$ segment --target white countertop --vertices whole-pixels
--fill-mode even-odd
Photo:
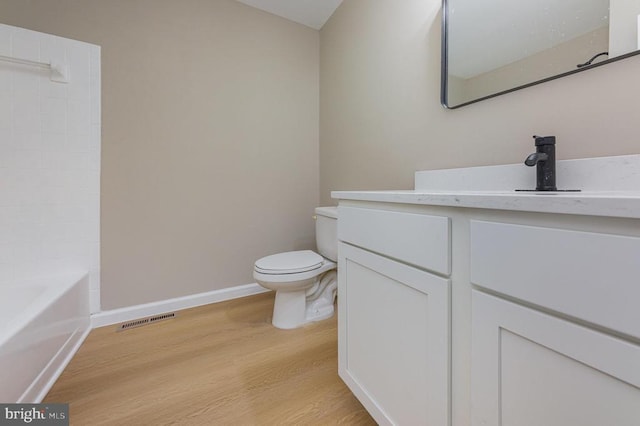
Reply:
[[[414,204],[440,206],[555,213],[632,218],[640,218],[640,155],[621,156],[568,160],[561,160],[556,163],[558,189],[580,189],[582,192],[516,192],[515,189],[528,189],[535,186],[535,168],[517,164],[423,171],[415,172],[415,190],[379,191],[335,191],[331,194],[334,199]]]
[[[412,204],[455,207],[553,213],[634,218],[640,218],[640,191],[607,191],[557,192],[478,191],[395,190],[397,191],[333,191],[331,194],[334,199]]]

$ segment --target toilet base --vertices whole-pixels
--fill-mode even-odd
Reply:
[[[298,291],[284,291],[280,290],[276,291],[272,322],[275,327],[283,329],[291,329],[300,327],[307,323],[327,319],[333,316],[334,312],[334,304],[337,288],[337,275],[335,270],[331,270],[320,276],[317,281],[312,287]]]
[[[305,309],[306,305],[305,290],[299,291],[276,291],[273,314],[272,323],[275,327],[283,329],[289,329],[298,328],[306,322],[305,317]]]

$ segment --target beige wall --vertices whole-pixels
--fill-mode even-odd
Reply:
[[[255,282],[251,276],[254,259],[272,252],[314,247],[313,212],[318,200],[319,35],[316,31],[229,0],[0,0],[0,22],[102,45],[103,106],[102,157],[102,308],[110,309]]]
[[[532,134],[554,135],[558,137],[557,154],[560,159],[640,153],[637,125],[640,102],[640,57],[634,57],[454,110],[446,110],[439,105],[440,75],[440,0],[416,0],[390,1],[346,0],[321,31],[320,186],[322,203],[330,203],[330,190],[367,189],[409,189],[413,187],[413,172],[419,170],[521,162],[533,149]]]

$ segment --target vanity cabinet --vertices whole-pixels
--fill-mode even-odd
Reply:
[[[338,330],[339,374],[379,424],[446,426],[640,426],[640,180],[640,155],[556,161],[563,188],[579,188],[583,192],[518,192],[513,189],[532,187],[536,171],[518,164],[416,172],[414,191],[336,191],[331,196],[339,200]]]
[[[640,337],[640,311],[637,304],[640,299],[640,241],[638,237],[487,221],[470,220],[470,279],[476,289],[472,290],[472,365],[471,370],[472,424],[503,425],[587,426],[640,424],[640,346],[636,343]],[[480,291],[489,290],[493,295]]]
[[[640,230],[640,218],[615,218],[409,204],[355,199],[340,201],[338,228],[339,247],[338,286],[339,375],[379,424],[457,426],[565,426],[640,425]]]
[[[450,299],[450,280],[446,277],[450,272],[450,218],[362,208],[339,207],[338,235],[339,239],[338,290],[339,340],[339,375],[379,424],[420,425],[449,425]]]

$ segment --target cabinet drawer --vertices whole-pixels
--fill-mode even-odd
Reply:
[[[471,221],[471,262],[470,277],[473,284],[489,289],[569,315],[636,337],[640,337],[640,310],[637,305],[640,297],[640,238],[605,234],[480,221]]]
[[[449,276],[451,272],[450,251],[450,219],[446,217],[388,211],[339,206],[338,211],[338,236],[339,240],[397,259],[403,262]]]

